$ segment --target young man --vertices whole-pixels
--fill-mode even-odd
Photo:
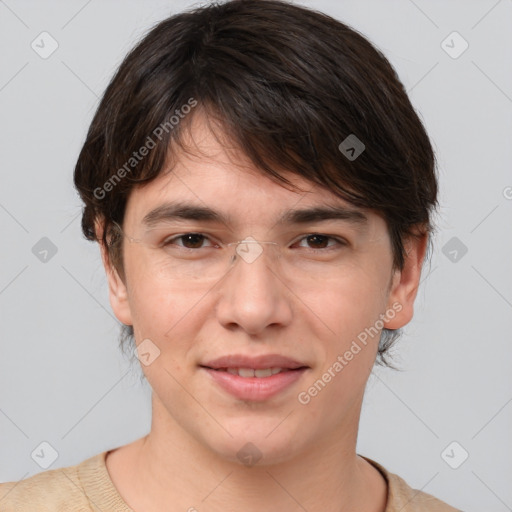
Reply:
[[[43,472],[23,481],[0,485],[0,510],[223,511],[227,510],[404,512],[457,510],[413,488],[375,462],[356,454],[357,431],[365,386],[376,357],[383,359],[398,330],[410,321],[432,227],[430,217],[437,203],[435,159],[428,137],[392,67],[379,51],[355,31],[323,14],[276,0],[236,0],[185,12],[163,21],[128,55],[104,94],[75,168],[75,184],[85,204],[82,221],[85,237],[100,242],[113,311],[124,326],[124,343],[135,342],[144,373],[152,388],[152,430],[140,440],[97,455],[73,467]]]

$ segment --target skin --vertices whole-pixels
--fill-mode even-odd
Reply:
[[[327,191],[289,173],[285,175],[303,191],[291,191],[260,173],[245,156],[219,142],[200,113],[193,115],[188,144],[201,152],[181,153],[171,173],[163,173],[148,185],[134,190],[129,197],[123,227],[126,234],[140,233],[142,216],[162,202],[179,198],[232,215],[232,225],[215,225],[211,232],[233,235],[239,241],[250,235],[259,240],[277,240],[286,245],[312,232],[341,235],[349,244],[340,248],[344,263],[330,279],[317,281],[298,276],[279,275],[269,258],[261,257],[251,264],[238,263],[216,283],[180,283],[169,279],[160,267],[154,268],[146,246],[123,240],[125,281],[111,265],[104,246],[101,251],[109,283],[110,303],[117,318],[124,324],[133,325],[137,344],[148,337],[160,350],[160,356],[142,369],[152,388],[152,425],[149,435],[108,453],[107,469],[122,498],[136,511],[235,510],[340,511],[357,510],[384,512],[388,485],[380,473],[355,452],[359,419],[365,386],[376,357],[379,336],[375,336],[306,406],[298,402],[297,395],[310,387],[350,346],[355,337],[398,302],[402,309],[383,323],[389,329],[401,328],[411,320],[427,243],[426,236],[408,240],[405,268],[400,272],[392,270],[392,251],[385,221],[373,211],[365,210],[369,220],[365,231],[343,221],[316,222],[308,225],[276,227],[276,219],[288,209],[327,205],[350,205]],[[292,386],[266,401],[239,401],[216,385],[198,364],[231,353],[255,355],[281,353],[310,367]],[[242,464],[236,454],[248,441],[257,447],[263,458],[251,468]],[[180,233],[197,230],[208,233],[209,226],[188,221]]]

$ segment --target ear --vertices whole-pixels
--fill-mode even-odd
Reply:
[[[393,318],[384,321],[384,327],[388,329],[398,329],[410,322],[413,317],[414,311],[414,303],[419,286],[423,262],[425,257],[428,240],[428,233],[417,233],[417,235],[408,237],[405,242],[405,246],[406,252],[404,266],[402,270],[396,270],[393,276],[388,299],[388,308],[393,310],[397,313]]]
[[[98,220],[95,223],[96,234],[99,241],[102,260],[106,274],[109,290],[109,298],[112,309],[115,315],[120,322],[126,325],[132,325],[132,317],[128,297],[127,288],[125,283],[121,278],[117,269],[113,266],[109,256],[107,248],[102,240],[103,230],[103,223]]]

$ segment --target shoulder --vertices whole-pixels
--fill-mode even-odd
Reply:
[[[379,470],[387,481],[388,485],[388,500],[385,512],[461,512],[460,510],[453,507],[429,494],[423,492],[412,488],[399,476],[388,471],[384,467],[367,457],[362,457]]]
[[[90,502],[82,478],[84,474],[92,474],[100,469],[107,452],[103,452],[85,460],[79,464],[57,469],[44,471],[23,480],[0,483],[0,511],[5,512],[22,512],[29,511],[47,512],[61,510],[65,510],[70,512],[88,510],[90,509]]]

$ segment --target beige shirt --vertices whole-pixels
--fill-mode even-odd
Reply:
[[[133,512],[118,493],[108,473],[105,462],[107,452],[103,452],[83,461],[79,464],[58,469],[44,471],[20,481],[0,484],[0,512],[82,512],[86,511],[117,512]],[[376,467],[384,476],[388,484],[387,504],[385,512],[461,512],[456,509],[423,492],[412,489],[397,475],[390,473],[377,463],[365,457],[367,461]]]

